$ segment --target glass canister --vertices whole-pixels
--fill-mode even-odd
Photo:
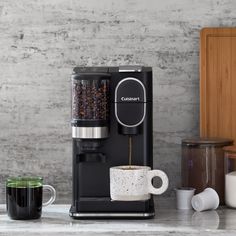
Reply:
[[[89,139],[98,138],[106,138],[108,135],[109,111],[109,83],[110,75],[106,73],[95,73],[81,72],[72,75],[72,137],[75,138]]]
[[[225,204],[230,207],[235,208],[236,208],[236,146],[229,146],[224,148],[225,154],[224,153],[225,161]]]
[[[221,204],[224,204],[224,154],[223,147],[228,146],[233,144],[233,140],[229,139],[213,138],[191,138],[182,140],[182,187],[192,187],[196,189],[196,193],[202,192],[205,188],[210,187],[215,189],[219,195]]]

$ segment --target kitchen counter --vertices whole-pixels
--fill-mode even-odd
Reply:
[[[35,235],[40,235],[44,236],[49,235],[56,236],[65,235],[78,235],[82,236],[89,235],[105,235],[103,236],[128,235],[130,236],[135,235],[182,235],[236,235],[236,210],[221,207],[218,211],[210,211],[198,213],[192,210],[183,211],[174,209],[173,204],[162,204],[167,207],[161,207],[162,201],[157,204],[156,217],[148,220],[75,220],[70,218],[68,214],[69,209],[69,205],[52,205],[43,209],[43,214],[41,220],[23,221],[16,221],[10,220],[6,214],[5,205],[0,205],[0,235],[18,235],[22,236]]]

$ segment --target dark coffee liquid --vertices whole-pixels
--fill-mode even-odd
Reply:
[[[121,168],[123,170],[136,170],[140,169],[135,167],[130,166]]]
[[[132,160],[132,138],[130,135],[129,137],[128,152],[128,157],[129,167],[131,170]]]
[[[7,209],[9,217],[16,220],[18,220],[37,219],[41,217],[42,207],[42,186],[38,186],[40,187],[27,187],[29,188],[19,187],[16,188],[12,187],[6,187],[6,195]]]

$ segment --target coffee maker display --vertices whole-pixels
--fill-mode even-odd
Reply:
[[[70,211],[70,217],[79,218],[149,218],[154,216],[154,209],[153,198],[141,201],[112,201],[110,197],[109,168],[114,166],[125,165],[153,166],[152,114],[152,69],[149,67],[133,66],[122,66],[118,67],[78,67],[74,68],[72,76],[72,120],[73,158],[73,194],[72,205]]]

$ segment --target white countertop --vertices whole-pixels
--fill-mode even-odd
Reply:
[[[157,210],[155,218],[147,220],[75,220],[69,217],[68,213],[70,206],[68,205],[54,205],[44,208],[42,218],[38,220],[26,221],[18,221],[10,220],[6,214],[5,209],[5,205],[0,205],[0,235],[12,235],[16,236],[33,235],[58,235],[56,236],[65,235],[106,235],[104,236],[113,235],[180,235],[216,235],[236,235],[236,210],[221,207],[218,211],[210,211],[198,213],[191,210],[185,211],[176,210],[172,206],[170,210],[166,208]]]

